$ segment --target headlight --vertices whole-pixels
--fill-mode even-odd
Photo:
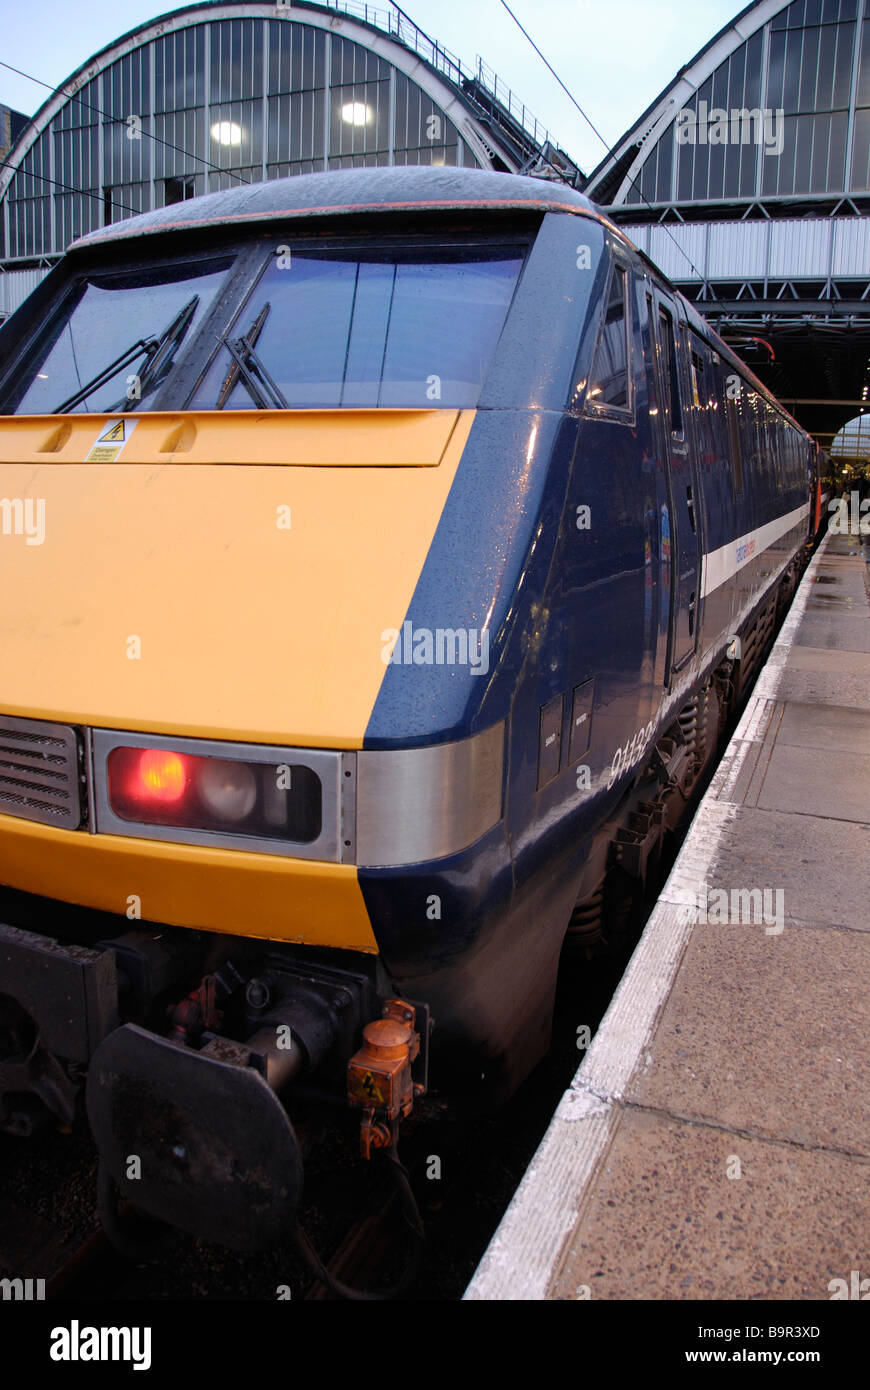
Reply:
[[[458,854],[497,825],[502,817],[506,727],[503,721],[464,740],[412,748],[345,751],[255,744],[97,729],[89,731],[95,793],[90,824],[94,832],[373,867],[411,865]]]
[[[244,763],[215,759],[203,759],[197,777],[197,788],[200,796],[207,809],[222,822],[238,822],[244,820],[254,808],[257,798],[257,782],[251,768]]]
[[[109,752],[107,762],[107,788],[109,808],[117,816],[129,822],[286,840],[301,843],[313,841],[320,835],[322,803],[320,780],[309,766],[258,761],[234,760],[166,749],[117,746]]]

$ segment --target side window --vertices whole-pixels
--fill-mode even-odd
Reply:
[[[767,422],[766,409],[763,398],[755,391],[752,396],[755,401],[755,409],[756,467],[763,468],[770,467],[767,463]]]
[[[781,486],[782,474],[780,454],[778,449],[771,409],[766,401],[759,397],[760,405],[759,432],[761,456],[764,468],[772,468],[778,487]]]
[[[770,406],[766,403],[766,439],[768,454],[772,459],[775,474],[781,483],[784,474],[781,447],[781,435],[778,418]],[[785,472],[786,478],[788,471],[786,467]]]
[[[746,384],[741,387],[741,402],[738,411],[741,429],[741,439],[743,447],[744,458],[748,463],[750,472],[756,467],[757,437],[755,420],[754,393]]]
[[[664,356],[663,365],[666,416],[673,434],[682,437],[683,433],[683,420],[680,393],[678,368],[673,320],[671,315],[664,307],[659,307],[661,341]]]
[[[732,475],[735,494],[739,496],[743,491],[743,475],[741,445],[738,417],[738,402],[725,391],[725,411],[728,427],[728,438],[732,469]]]
[[[611,276],[606,309],[595,352],[586,399],[586,408],[594,413],[614,414],[620,418],[630,419],[633,413],[630,364],[630,317],[628,295],[628,274],[626,268],[615,262]]]
[[[789,478],[790,474],[789,462],[785,447],[789,432],[785,421],[776,413],[774,417],[776,425],[776,444],[777,456],[780,461],[780,475]]]
[[[763,466],[763,449],[761,435],[762,423],[760,417],[760,402],[757,392],[747,388],[746,392],[749,408],[747,415],[747,425],[749,444],[750,465],[753,470],[760,470]]]
[[[706,403],[706,396],[704,370],[704,363],[702,357],[693,350],[691,354],[692,389],[694,406],[697,408]]]

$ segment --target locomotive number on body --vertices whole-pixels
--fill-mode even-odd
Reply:
[[[652,721],[644,727],[637,731],[631,740],[623,747],[617,748],[612,760],[607,787],[608,791],[623,773],[640,761],[648,745],[654,731],[654,725]]]

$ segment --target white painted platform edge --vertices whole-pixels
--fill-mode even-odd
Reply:
[[[733,788],[749,750],[763,738],[775,705],[786,659],[807,606],[818,568],[829,543],[826,536],[806,571],[774,645],[721,762],[693,820],[673,868],[587,1054],[556,1109],[552,1120],[463,1297],[465,1301],[545,1300],[568,1239],[619,1124],[622,1097],[635,1071],[645,1062],[659,1018],[673,985],[696,918],[696,890],[706,879],[726,829],[739,813],[740,805],[722,798]]]

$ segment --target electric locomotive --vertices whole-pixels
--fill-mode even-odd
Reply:
[[[638,896],[795,584],[821,514],[811,511],[815,448],[806,434],[646,258],[582,194],[543,180],[475,171],[406,168],[312,174],[211,195],[122,222],[80,239],[0,332],[0,652],[0,1125],[24,1135],[47,1117],[70,1125],[85,1105],[107,1180],[150,1216],[246,1250],[268,1246],[292,1229],[301,1188],[304,1108],[331,1097],[358,1115],[362,1154],[394,1148],[400,1124],[429,1089],[503,1100],[547,1050],[561,952],[597,953],[625,937]]]

